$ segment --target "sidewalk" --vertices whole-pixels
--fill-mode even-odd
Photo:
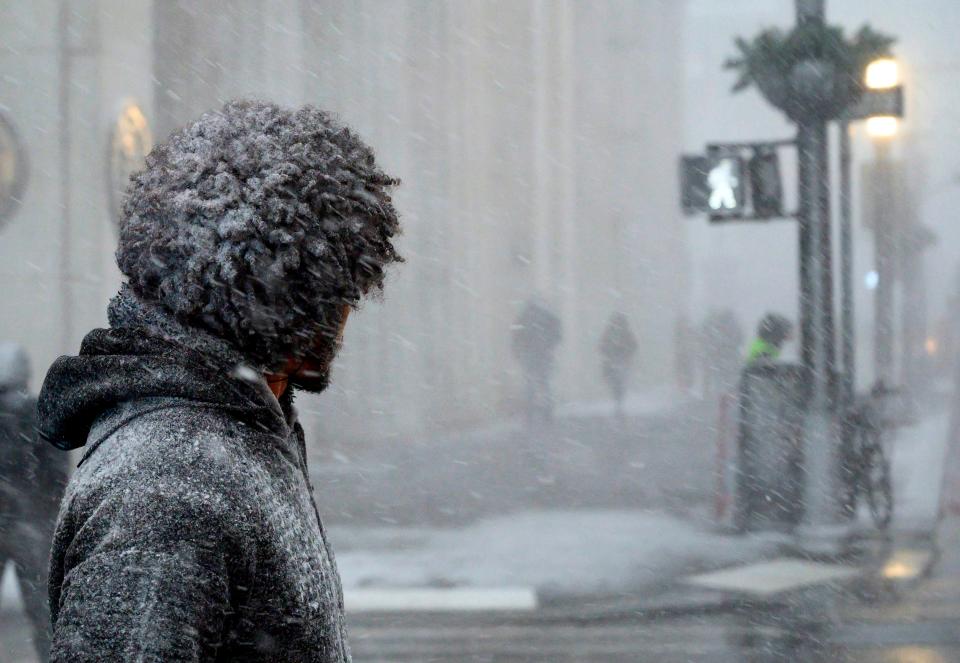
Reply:
[[[749,606],[806,603],[804,610],[816,616],[818,599],[809,597],[827,597],[850,588],[875,594],[898,595],[908,591],[924,578],[937,559],[936,536],[940,521],[940,504],[943,485],[944,467],[951,462],[960,462],[960,455],[948,462],[950,413],[940,410],[901,430],[893,441],[891,463],[895,500],[894,522],[885,534],[874,529],[868,513],[858,514],[861,535],[876,542],[852,557],[848,556],[834,562],[816,562],[787,555],[777,556],[770,550],[713,572],[676,574],[673,585],[652,599],[627,601],[612,599],[594,607],[599,614],[609,615],[645,612],[665,615],[723,611]],[[960,527],[953,521],[941,535],[940,550],[946,542],[956,559],[956,571],[960,572]],[[956,589],[960,594],[960,580],[955,579]],[[960,613],[960,599],[958,595],[956,609]]]
[[[696,525],[661,513],[640,511],[532,511],[482,520],[464,528],[411,530],[400,528],[334,528],[330,537],[338,543],[338,563],[346,591],[371,588],[454,587],[528,587],[534,589],[541,602],[573,597],[640,593],[682,573],[752,560],[772,553],[783,541],[783,535],[727,536],[707,532]]]
[[[874,651],[877,656],[889,651],[911,652],[914,657],[895,660],[936,661],[960,661],[960,519],[952,515],[940,523],[937,534],[937,546],[939,557],[927,576],[919,578],[908,590],[879,596],[870,601],[850,605],[841,611],[840,618],[842,625],[830,640],[836,644],[849,647],[858,646]]]
[[[507,515],[490,515],[460,527],[388,527],[334,526],[332,537],[337,544],[341,570],[347,591],[375,588],[529,588],[543,603],[609,596],[616,603],[636,603],[639,594],[645,605],[658,592],[675,603],[702,601],[703,591],[677,590],[681,579],[726,567],[746,586],[791,588],[851,577],[862,578],[880,572],[888,562],[902,567],[926,563],[918,540],[936,528],[949,416],[942,412],[919,421],[916,425],[900,430],[890,450],[896,507],[891,539],[866,553],[855,565],[790,566],[790,557],[774,559],[790,540],[786,535],[769,534],[750,537],[724,536],[710,532],[711,524],[700,514],[683,515],[658,509],[528,509]],[[656,473],[678,476],[682,468],[696,463],[687,450],[655,460]],[[652,440],[638,449],[639,457],[651,462],[664,447]],[[868,539],[878,537],[867,513],[861,513],[859,527]],[[509,490],[509,480],[489,476],[490,483],[477,490]],[[610,483],[630,468],[619,467],[599,479]],[[709,495],[711,476],[700,475],[701,497]],[[710,463],[708,448],[694,444],[705,462]],[[768,589],[747,590],[742,594],[765,597]],[[730,592],[714,592],[711,600],[723,602]],[[770,573],[789,575],[771,583]],[[470,490],[469,477],[458,488]],[[577,480],[583,481],[583,466]]]
[[[892,444],[891,465],[893,479],[894,511],[893,529],[898,532],[930,533],[936,529],[943,486],[943,469],[948,455],[948,434],[950,422],[950,412],[942,411],[922,419],[914,425],[898,431]]]
[[[712,499],[716,406],[702,401],[677,399],[669,393],[658,391],[631,397],[624,422],[618,422],[606,413],[613,405],[604,402],[562,406],[556,419],[548,425],[528,429],[519,422],[506,422],[478,430],[455,432],[430,438],[375,441],[353,448],[314,447],[310,463],[322,515],[329,524],[460,527],[480,519],[514,512],[547,509],[631,510],[643,507],[677,513],[700,507]]]

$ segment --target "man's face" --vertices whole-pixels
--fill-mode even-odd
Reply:
[[[289,383],[305,391],[316,393],[322,392],[329,384],[331,371],[333,362],[342,344],[344,329],[350,310],[350,306],[344,306],[339,327],[332,343],[327,333],[321,333],[317,340],[314,350],[306,358],[298,360],[294,359],[289,360],[284,370],[288,377]]]

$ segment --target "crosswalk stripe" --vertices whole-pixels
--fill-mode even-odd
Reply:
[[[531,587],[511,587],[463,588],[372,588],[354,589],[344,592],[345,607],[348,613],[375,612],[413,612],[506,611],[531,611],[537,609],[538,603],[535,589]]]
[[[859,574],[860,570],[854,567],[808,561],[790,558],[781,558],[776,560],[740,566],[709,573],[692,576],[682,580],[686,584],[721,591],[749,594],[765,597],[800,588],[850,578]]]

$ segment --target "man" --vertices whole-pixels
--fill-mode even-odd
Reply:
[[[776,361],[780,356],[783,346],[792,336],[792,323],[784,316],[774,313],[769,313],[759,322],[756,339],[750,345],[747,360],[748,364]]]
[[[59,448],[87,447],[64,497],[53,545],[50,582],[54,662],[177,661],[309,662],[350,661],[339,577],[313,497],[303,433],[293,405],[295,387],[316,392],[324,390],[350,308],[382,285],[385,267],[400,259],[392,243],[400,225],[388,191],[397,182],[378,169],[371,149],[330,115],[309,106],[293,112],[261,102],[230,102],[220,111],[206,114],[155,148],[127,190],[116,261],[127,280],[108,308],[109,328],[89,332],[77,356],[59,358],[50,370],[39,400],[40,433]]]
[[[519,316],[513,332],[512,345],[514,353],[523,370],[526,388],[525,399],[525,413],[528,426],[539,420],[545,424],[553,417],[553,399],[551,385],[551,379],[555,364],[555,351],[562,339],[561,322],[558,316],[538,297],[533,297],[526,304]]]
[[[0,575],[8,561],[14,566],[26,614],[32,626],[34,645],[41,661],[46,661],[49,651],[49,614],[46,597],[47,563],[57,508],[67,480],[67,456],[40,440],[36,433],[36,401],[28,395],[29,361],[24,349],[13,342],[0,343]]]
[[[624,411],[623,404],[626,388],[627,379],[632,368],[638,346],[637,340],[630,328],[629,322],[625,314],[618,312],[612,314],[600,342],[599,348],[601,356],[601,371],[611,390],[614,399],[616,419],[622,423],[624,417]]]

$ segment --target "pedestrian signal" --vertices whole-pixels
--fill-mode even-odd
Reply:
[[[681,158],[681,205],[685,214],[707,213],[711,221],[719,222],[739,220],[762,220],[792,216],[784,212],[783,192],[777,148],[791,142],[780,142],[709,145],[706,156],[690,155]]]
[[[707,185],[709,189],[708,205],[710,213],[717,216],[738,215],[743,211],[743,171],[741,158],[736,156],[722,156],[714,159],[707,177]]]
[[[743,161],[738,155],[725,155],[723,156],[686,156],[681,159],[681,193],[683,210],[686,214],[705,213],[720,216],[737,216],[743,212],[744,198]]]

